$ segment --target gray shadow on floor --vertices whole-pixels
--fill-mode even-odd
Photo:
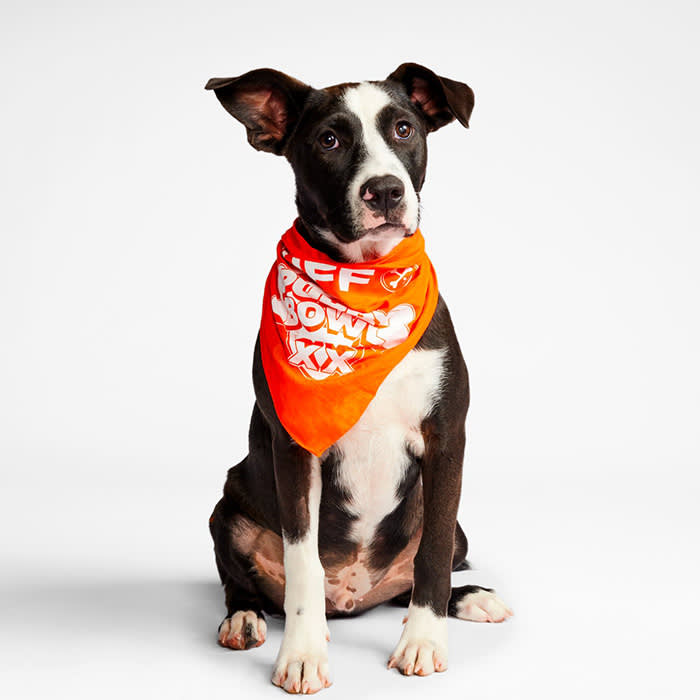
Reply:
[[[242,652],[221,648],[217,642],[217,628],[225,613],[223,588],[216,580],[137,578],[73,577],[43,579],[36,577],[0,581],[0,648],[11,643],[15,649],[35,658],[36,639],[49,639],[60,646],[77,665],[82,658],[93,660],[115,650],[120,668],[137,669],[145,663],[154,648],[171,650],[173,663],[198,665],[204,673],[221,673],[232,682],[244,675],[264,687],[268,686],[273,662],[282,634],[282,620],[268,616],[268,643],[257,649]]]
[[[97,640],[103,638],[105,621],[109,619],[110,637],[135,638],[153,636],[155,631],[174,640],[181,639],[187,643],[216,648],[216,630],[225,613],[223,587],[215,580],[180,580],[149,578],[139,580],[132,578],[115,579],[99,578],[35,579],[29,580],[4,581],[0,586],[0,617],[6,632],[15,625],[25,628],[31,624],[58,626],[89,638],[94,635]],[[282,624],[274,619],[267,622],[274,628]]]

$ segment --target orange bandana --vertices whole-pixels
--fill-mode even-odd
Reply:
[[[420,231],[400,242],[388,255],[368,263],[338,263],[309,245],[293,225],[283,236],[277,247],[277,258],[266,280],[260,334],[260,347],[264,371],[279,420],[293,439],[318,457],[357,422],[386,377],[417,343],[429,324],[437,305],[438,291],[434,269],[424,249],[424,240]]]

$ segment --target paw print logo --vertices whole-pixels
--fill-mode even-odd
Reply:
[[[392,292],[396,291],[408,285],[419,267],[418,265],[414,265],[406,268],[398,268],[386,271],[382,275],[380,279],[381,284],[387,291]]]

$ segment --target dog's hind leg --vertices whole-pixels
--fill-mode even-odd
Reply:
[[[450,599],[448,605],[448,615],[460,619],[483,622],[502,622],[513,614],[506,604],[490,589],[474,585],[466,585],[452,588]],[[452,567],[452,571],[463,571],[471,568],[466,558],[468,549],[467,537],[457,522],[455,536],[455,548]]]
[[[466,585],[453,588],[448,606],[448,615],[460,619],[481,622],[502,622],[513,615],[512,610],[495,594],[493,590],[474,585]],[[399,607],[408,607],[411,599],[411,590],[393,597],[388,604]]]
[[[493,590],[474,585],[465,585],[452,589],[448,607],[448,615],[454,617],[465,620],[481,622],[502,622],[513,615],[512,610],[495,594]],[[388,604],[400,607],[408,607],[411,600],[411,591],[409,590],[392,598]]]
[[[452,571],[461,571],[470,569],[470,566],[466,558],[468,550],[468,540],[463,530],[457,521],[455,532],[455,541],[452,565]]]
[[[220,502],[215,508],[210,521],[210,530],[215,543],[217,568],[225,591],[225,599],[227,614],[219,626],[218,633],[218,643],[227,648],[241,650],[259,646],[264,643],[267,629],[262,609],[263,603],[249,573],[250,565],[244,556],[234,550],[230,537],[225,537],[228,529],[225,525]],[[225,553],[226,562],[222,560],[220,553]]]
[[[490,589],[472,585],[453,587],[448,605],[448,615],[461,619],[482,622],[502,622],[513,614],[509,607]],[[452,571],[461,571],[471,569],[466,558],[468,547],[467,539],[458,522],[455,533],[455,547],[452,565]]]
[[[452,589],[448,607],[448,615],[461,619],[480,622],[502,622],[513,615],[512,610],[495,594],[493,590],[474,585],[465,585]]]
[[[265,642],[267,628],[260,601],[253,595],[241,590],[236,584],[229,580],[224,583],[226,599],[227,615],[221,623],[218,632],[218,640],[221,645],[233,649],[248,649],[260,646]]]

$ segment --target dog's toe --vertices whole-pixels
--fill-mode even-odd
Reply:
[[[266,636],[266,622],[262,616],[251,610],[235,612],[232,616],[224,619],[219,628],[218,640],[221,645],[228,648],[239,650],[248,649],[262,645]]]

